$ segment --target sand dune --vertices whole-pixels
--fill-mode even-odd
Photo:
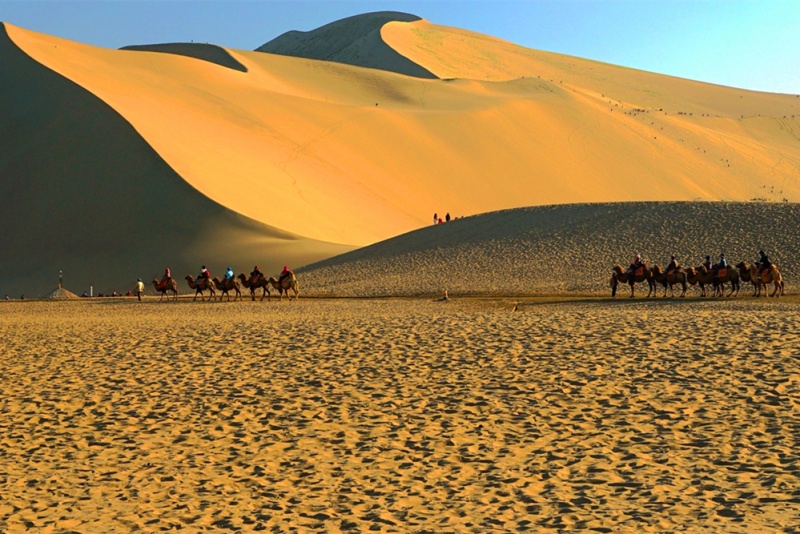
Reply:
[[[326,25],[309,32],[289,31],[257,48],[261,52],[329,61],[399,73],[422,78],[436,78],[431,72],[402,55],[384,41],[382,37],[382,28],[389,22],[409,22],[422,20],[418,16],[397,12],[376,12],[349,17]]]
[[[329,256],[349,249],[305,239],[247,218],[202,196],[171,169],[117,112],[74,83],[30,60],[0,32],[0,61],[7,68],[0,82],[0,143],[6,148],[1,154],[5,204],[0,216],[5,230],[0,236],[3,260],[0,264],[0,295],[38,297],[55,288],[60,270],[65,273],[65,286],[79,294],[94,286],[94,292],[128,291],[139,276],[148,281],[170,266],[177,275],[196,274],[201,263],[207,263],[219,275],[229,262],[244,270],[259,262],[263,268],[277,271],[283,262],[298,263]]]
[[[800,98],[719,87],[521,48],[508,42],[385,12],[329,25],[325,30],[278,40],[310,49],[335,39],[342,59],[382,40],[374,68],[259,52],[231,50],[211,45],[153,45],[137,50],[106,50],[4,25],[2,56],[4,70],[1,124],[5,149],[0,155],[4,189],[13,193],[19,204],[0,216],[5,227],[31,221],[1,244],[19,260],[3,263],[1,292],[15,293],[30,280],[29,291],[53,289],[48,273],[62,269],[79,274],[77,292],[101,275],[103,283],[128,284],[144,272],[156,274],[166,264],[186,270],[210,262],[216,272],[233,262],[237,271],[250,269],[255,261],[273,268],[306,263],[427,226],[434,211],[466,215],[534,205],[649,200],[800,200]],[[394,72],[388,49],[443,79],[422,78]],[[152,240],[149,251],[129,244]]]
[[[0,415],[3,475],[0,479],[0,529],[5,532],[218,531],[486,532],[549,531],[630,532],[792,532],[800,521],[797,432],[800,421],[800,383],[796,355],[800,325],[797,302],[607,302],[529,305],[512,314],[509,303],[432,302],[428,300],[301,300],[290,305],[89,302],[57,303],[0,303],[0,336],[3,340]]]
[[[787,281],[787,291],[796,293],[796,281],[800,276],[796,259],[800,253],[800,208],[799,204],[700,202],[661,202],[657,203],[622,203],[548,206],[509,210],[468,217],[421,229],[298,269],[298,275],[305,293],[329,296],[441,296],[446,289],[452,295],[598,294],[610,295],[609,283],[612,267],[617,264],[629,265],[635,253],[641,253],[648,264],[666,266],[674,254],[684,266],[699,266],[708,253],[716,261],[723,252],[733,264],[743,261],[752,262],[758,259],[758,251],[763,248],[778,265]],[[636,289],[639,297],[647,294],[647,284]],[[750,295],[753,289],[748,285],[743,287],[741,295]],[[690,290],[689,295],[700,294],[697,290]]]
[[[247,72],[247,68],[234,58],[229,51],[219,46],[200,43],[169,43],[167,44],[139,45],[132,45],[121,48],[121,50],[144,51],[157,52],[180,55],[208,61],[215,64],[243,72]]]

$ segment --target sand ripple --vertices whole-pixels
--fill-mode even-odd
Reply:
[[[469,301],[432,302],[419,300],[329,301],[302,300],[293,304],[15,303],[0,306],[0,338],[4,339],[0,435],[0,530],[14,532],[31,528],[46,531],[218,530],[431,532],[568,530],[648,532],[693,530],[795,532],[800,524],[800,334],[796,303],[712,302],[595,302],[521,305],[512,313],[513,303]]]

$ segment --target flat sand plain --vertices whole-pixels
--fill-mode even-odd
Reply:
[[[513,300],[305,299],[291,303],[207,303],[116,300],[0,303],[3,374],[0,404],[0,530],[5,532],[218,531],[488,532],[519,531],[668,532],[797,532],[800,527],[800,302],[794,297],[780,301]]]

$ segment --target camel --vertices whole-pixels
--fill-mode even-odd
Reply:
[[[226,280],[221,280],[217,277],[213,277],[212,281],[217,290],[221,290],[220,302],[226,294],[230,302],[230,296],[229,291],[234,289],[235,293],[234,301],[237,299],[242,299],[241,290],[241,286],[238,280],[234,279]]]
[[[617,286],[620,283],[628,283],[632,289],[629,298],[634,298],[634,289],[635,283],[640,283],[647,280],[649,288],[647,298],[656,292],[655,282],[652,278],[649,270],[644,266],[636,271],[632,276],[619,265],[616,265],[613,269],[611,280],[612,298],[616,298]]]
[[[750,270],[750,265],[746,261],[742,261],[736,265],[739,272],[740,280],[744,282],[750,282],[753,287],[753,292],[752,296],[759,296],[760,289],[760,285],[751,277]]]
[[[707,297],[706,286],[712,286],[712,296],[716,297],[720,297],[724,296],[724,284],[730,282],[731,284],[731,290],[727,297],[738,295],[740,289],[739,274],[735,269],[728,267],[724,275],[715,278],[713,271],[708,270],[704,265],[697,267],[690,267],[686,269],[687,281],[692,285],[699,285],[701,290],[701,297]]]
[[[255,276],[248,279],[244,273],[240,273],[238,277],[244,287],[249,289],[253,301],[255,301],[255,293],[258,288],[263,288],[263,293],[261,299],[262,301],[265,296],[270,296],[269,286],[269,282],[263,275],[259,276]]]
[[[705,286],[713,284],[713,273],[709,272],[703,265],[698,267],[688,267],[686,270],[687,280],[692,286],[699,285],[701,292],[701,297],[707,297]]]
[[[729,282],[731,283],[731,290],[726,297],[737,297],[741,288],[739,272],[735,269],[729,266],[722,270],[718,270],[718,276],[713,280],[714,296],[723,297],[725,289],[725,284]]]
[[[268,278],[268,283],[274,288],[278,290],[280,295],[281,302],[284,290],[291,301],[291,297],[289,294],[289,289],[293,290],[296,301],[299,297],[299,284],[293,272],[291,272],[281,281],[273,277]]]
[[[187,281],[190,288],[196,291],[194,298],[195,302],[198,294],[201,296],[201,300],[205,300],[204,297],[203,291],[208,290],[210,294],[209,299],[213,300],[215,293],[214,285],[207,278],[203,278],[201,282],[196,283],[194,279],[191,275],[187,275],[185,278]]]
[[[758,294],[760,295],[761,287],[763,287],[765,296],[767,296],[767,287],[770,283],[774,284],[774,291],[768,296],[775,297],[775,296],[779,297],[784,294],[784,284],[781,273],[775,265],[776,264],[770,264],[768,268],[763,270],[759,274],[759,267],[756,265],[750,265],[750,273],[751,279],[756,281],[759,286]]]
[[[177,282],[174,278],[170,277],[162,286],[160,280],[156,279],[152,282],[157,292],[160,292],[161,296],[159,300],[162,300],[169,290],[174,294],[174,300],[178,300],[178,286]]]
[[[664,288],[664,297],[666,297],[667,287],[669,286],[671,297],[674,297],[674,284],[681,284],[683,290],[679,297],[685,297],[687,289],[687,283],[686,274],[681,267],[672,271],[668,274],[663,272],[660,266],[657,265],[650,268],[651,277],[653,278],[654,282],[662,284]]]

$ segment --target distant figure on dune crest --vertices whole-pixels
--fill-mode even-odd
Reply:
[[[143,293],[145,288],[144,283],[143,283],[141,278],[138,278],[137,281],[134,291],[137,297],[138,301],[141,301],[141,297]]]
[[[443,224],[443,222],[444,222],[442,218],[440,217],[438,220],[438,224]]]
[[[439,219],[437,213],[434,213],[433,216],[433,224],[436,225],[439,221]]]
[[[451,220],[451,216],[450,216],[449,212],[447,212],[445,217],[445,221],[448,222]]]

